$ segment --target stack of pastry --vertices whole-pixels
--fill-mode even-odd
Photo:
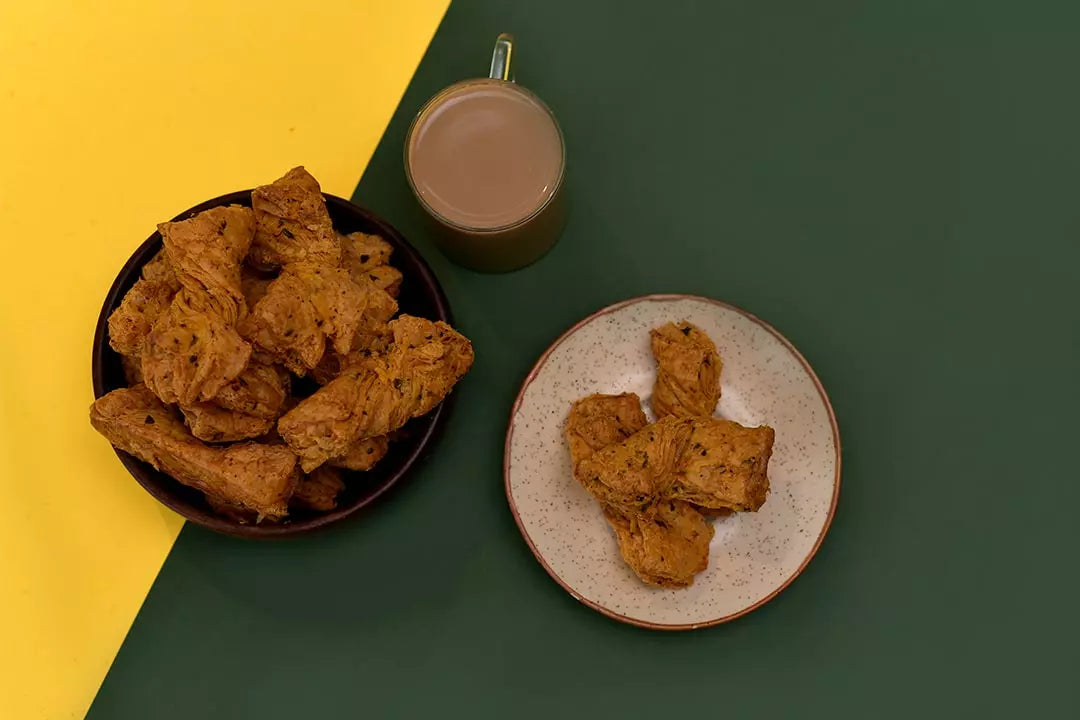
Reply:
[[[345,484],[339,469],[367,471],[387,453],[391,435],[409,420],[433,410],[471,366],[474,354],[469,340],[444,323],[397,314],[401,273],[390,265],[392,247],[381,237],[362,233],[340,234],[333,227],[318,182],[300,166],[273,183],[252,191],[252,207],[215,207],[182,221],[159,224],[164,248],[147,265],[108,322],[110,346],[121,355],[129,387],[110,392],[91,406],[91,422],[112,444],[204,493],[213,509],[241,521],[281,520],[293,508],[331,510]],[[293,395],[296,378],[311,377],[322,386],[307,398]]]
[[[713,416],[720,397],[721,359],[712,340],[696,326],[686,322],[666,324],[651,331],[651,347],[658,366],[651,402],[657,422],[648,423],[637,394],[591,395],[572,404],[565,431],[575,479],[600,503],[605,518],[615,532],[621,556],[639,578],[650,585],[672,588],[691,586],[695,575],[706,569],[714,530],[711,519],[735,512],[756,512],[765,502],[769,486],[767,471],[774,438],[773,428],[763,426],[751,428]]]

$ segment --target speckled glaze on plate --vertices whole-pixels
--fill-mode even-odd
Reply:
[[[617,620],[654,629],[693,629],[722,623],[746,614],[776,596],[802,571],[821,543],[835,512],[840,482],[840,438],[834,414],[820,381],[800,353],[772,327],[746,312],[716,300],[687,295],[651,295],[621,302],[587,317],[562,335],[540,358],[524,382],[513,408],[505,444],[504,475],[509,506],[527,543],[548,573],[579,601]],[[769,424],[777,433],[769,469],[770,495],[758,513],[740,513],[716,521],[709,565],[689,589],[665,590],[644,585],[620,559],[615,538],[596,503],[572,477],[563,430],[571,402],[590,393],[637,392],[651,421],[649,402],[656,366],[649,348],[649,329],[680,319],[699,325],[714,341],[723,360],[722,395],[716,415],[751,426]]]

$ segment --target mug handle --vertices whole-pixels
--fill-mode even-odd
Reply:
[[[506,33],[501,33],[497,38],[493,52],[489,74],[490,78],[497,79],[505,81],[514,82],[511,66],[513,43],[513,35]]]

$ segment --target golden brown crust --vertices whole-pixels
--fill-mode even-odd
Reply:
[[[222,317],[227,324],[234,325],[247,310],[241,286],[240,265],[251,246],[255,224],[251,209],[235,205],[210,208],[184,221],[160,223],[158,227],[168,259],[183,289],[189,293],[204,297],[203,303]]]
[[[395,340],[385,353],[374,355],[330,382],[281,418],[278,424],[279,433],[301,458],[304,469],[309,471],[332,458],[342,456],[354,442],[363,438],[385,435],[399,428],[410,419],[427,413],[441,401],[471,366],[474,357],[471,342],[444,323],[404,315],[388,323]]]
[[[252,193],[252,207],[257,228],[248,261],[261,269],[271,269],[294,262],[308,262],[337,267],[341,261],[341,248],[338,236],[334,231],[318,181],[301,166],[294,168],[273,183],[255,188]]]
[[[646,583],[660,587],[684,587],[692,584],[694,575],[708,567],[708,546],[715,530],[692,506],[684,502],[659,500],[649,503],[631,508],[627,503],[601,504],[605,518],[616,533],[620,553],[631,569]],[[620,395],[591,395],[575,402],[568,416],[565,432],[574,466],[607,447],[619,444],[648,424],[637,395],[625,393]],[[596,462],[606,466],[622,463],[625,452],[609,451],[610,456]],[[601,495],[609,499],[613,497],[605,486]],[[585,475],[586,486],[598,490]],[[584,470],[594,469],[594,463],[585,466]],[[647,440],[649,435],[643,435],[640,440]],[[640,488],[638,482],[628,484]],[[651,442],[655,442],[655,428]]]
[[[378,331],[397,310],[397,304],[388,294],[371,283],[355,284],[346,270],[299,262],[285,266],[279,277],[272,282],[241,327],[244,336],[299,375],[303,375],[317,367],[325,354],[329,340],[335,353],[344,354],[352,350],[359,334]]]
[[[769,486],[767,470],[775,432],[768,426],[748,428],[731,421],[714,418],[677,419],[669,416],[642,429],[623,442],[613,444],[586,457],[575,467],[575,476],[591,494],[604,504],[631,511],[664,499],[678,499],[703,508],[755,511],[765,502]]]
[[[625,440],[594,452],[581,460],[574,469],[574,475],[590,494],[605,506],[613,506],[628,512],[642,509],[665,497],[674,479],[675,471],[692,434],[688,422],[669,417],[643,428]]]
[[[171,287],[174,291],[178,291],[181,285],[163,247],[141,268],[140,274],[143,279],[153,282],[161,282]]]
[[[168,307],[180,286],[178,278],[162,249],[141,269],[141,277],[125,295],[121,303],[108,319],[109,338],[110,346],[117,352],[126,357],[128,363],[141,363],[140,357],[151,328],[156,320]],[[141,369],[138,374],[141,378]]]
[[[640,398],[633,392],[617,395],[594,394],[578,400],[571,407],[564,432],[569,448],[572,466],[576,466],[582,459],[607,446],[624,440],[647,424],[647,419],[641,407]]]
[[[275,424],[275,420],[253,416],[224,409],[212,402],[202,402],[189,405],[181,405],[180,408],[192,434],[201,441],[217,443],[238,441],[257,438],[266,434]]]
[[[338,235],[342,248],[342,266],[346,268],[355,282],[359,284],[370,282],[395,298],[399,295],[402,273],[389,264],[393,249],[389,243],[377,235],[355,232],[348,235]]]
[[[244,443],[221,448],[207,446],[192,436],[179,418],[143,386],[115,390],[100,398],[90,407],[91,424],[116,447],[150,464],[184,484],[195,488],[219,501],[269,517],[281,517],[287,513],[287,502],[298,480],[295,455],[284,446]]]
[[[370,269],[366,274],[366,279],[370,281],[374,286],[380,288],[393,298],[397,298],[400,293],[400,288],[403,277],[402,273],[396,268],[389,265],[384,265]]]
[[[388,325],[384,324],[373,329],[358,332],[354,337],[352,350],[345,354],[339,354],[331,348],[325,352],[321,361],[312,372],[312,376],[318,384],[323,385],[327,384],[348,369],[359,366],[367,359],[376,354],[385,353],[393,341],[393,334]]]
[[[369,269],[390,264],[393,248],[387,241],[378,235],[359,232],[354,232],[346,235],[339,235],[343,256],[342,264],[357,279],[363,277],[363,273]]]
[[[182,289],[173,300],[168,309],[154,324],[142,355],[142,372],[147,386],[164,402],[189,404],[210,400],[228,383],[239,375],[247,365],[252,347],[214,310],[197,304],[198,298]]]
[[[109,341],[111,348],[122,355],[138,358],[141,354],[154,323],[169,307],[175,292],[168,284],[140,279],[125,295],[120,305],[108,317]]]
[[[235,322],[247,312],[241,287],[239,266],[250,245],[254,227],[251,209],[235,206],[212,208],[184,221],[159,224],[165,251],[181,287],[165,311],[155,320],[142,351],[142,373],[148,387],[163,401],[189,404],[210,400],[245,368],[252,349],[235,330]]]
[[[655,414],[659,418],[669,415],[681,417],[712,416],[721,395],[720,379],[722,362],[711,339],[700,329],[688,322],[666,324],[651,331],[651,348],[657,363],[657,374],[651,402]]]
[[[692,421],[693,428],[687,449],[672,488],[672,496],[708,508],[725,508],[737,511],[756,511],[765,503],[769,488],[767,469],[772,452],[774,432],[770,426],[745,427],[729,420],[699,418]]]
[[[248,414],[256,417],[274,419],[280,416],[289,393],[291,384],[289,374],[281,367],[251,361],[239,376],[223,388],[214,398],[214,403],[225,409]]]
[[[687,587],[693,583],[694,576],[707,568],[710,542],[714,534],[714,528],[700,513],[687,503],[673,500],[656,502],[643,511],[623,512],[610,506],[604,509],[605,517],[616,534],[621,555],[632,570],[647,584],[667,588]]]
[[[276,420],[282,413],[290,388],[289,374],[279,367],[259,363],[252,361],[238,377],[222,388],[212,401],[180,406],[194,437],[209,442],[227,442],[257,438],[266,434],[275,426]]]

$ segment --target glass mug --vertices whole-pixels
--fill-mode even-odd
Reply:
[[[436,243],[446,256],[460,265],[485,272],[503,272],[521,268],[540,258],[554,245],[565,223],[565,142],[557,120],[542,99],[515,83],[510,69],[514,38],[504,33],[497,38],[488,78],[459,81],[436,94],[419,110],[406,136],[404,155],[405,172],[410,188],[432,222]]]

